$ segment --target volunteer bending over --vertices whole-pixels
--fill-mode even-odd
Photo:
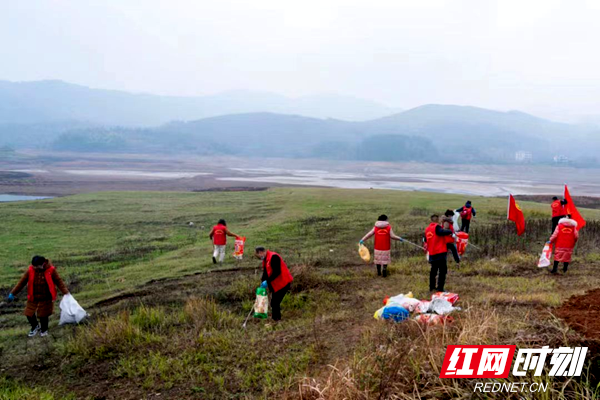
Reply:
[[[290,289],[293,278],[286,264],[279,254],[265,249],[264,247],[257,247],[255,250],[255,256],[262,261],[263,270],[261,287],[266,288],[271,292],[271,303],[272,317],[273,321],[277,322],[281,320],[281,302]]]

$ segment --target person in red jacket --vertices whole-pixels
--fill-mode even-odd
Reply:
[[[554,264],[551,273],[556,274],[558,269],[559,263],[563,261],[563,272],[566,273],[573,254],[574,248],[578,240],[579,236],[577,228],[577,222],[570,217],[570,215],[560,220],[557,227],[549,240],[549,243],[555,244]]]
[[[567,199],[560,200],[555,196],[552,198],[553,202],[551,203],[552,219],[552,226],[551,235],[555,232],[557,226],[558,226],[560,219],[565,218],[567,214],[566,207],[567,203]]]
[[[391,240],[395,240],[403,242],[402,238],[396,235],[395,235],[386,215],[380,215],[375,225],[358,243],[362,244],[371,237],[374,237],[374,261],[376,265],[378,277],[379,276],[387,277],[388,273],[387,267],[391,260]]]
[[[470,227],[470,223],[472,218],[476,216],[476,212],[472,205],[470,200],[465,203],[465,205],[455,211],[460,214],[461,220],[461,227],[460,229],[462,232],[469,233]]]
[[[31,326],[31,330],[28,335],[30,337],[36,336],[39,332],[42,337],[48,336],[49,316],[53,314],[54,302],[56,300],[57,288],[65,295],[69,293],[67,287],[50,261],[41,256],[34,256],[29,267],[17,284],[11,291],[8,297],[8,301],[13,301],[18,293],[27,285],[27,301],[24,313],[28,320]]]
[[[257,247],[255,250],[255,256],[262,261],[263,272],[262,277],[262,287],[267,287],[272,294],[271,299],[271,303],[272,317],[273,321],[277,322],[281,320],[281,303],[285,295],[290,289],[293,278],[286,264],[279,254],[266,249],[263,247]]]
[[[226,221],[224,219],[220,219],[216,225],[212,229],[208,237],[213,241],[214,248],[212,260],[213,260],[213,264],[217,264],[217,256],[219,263],[223,263],[225,257],[227,238],[229,236],[238,238],[239,236],[233,233],[228,230]]]
[[[428,259],[431,266],[429,284],[430,291],[439,291],[443,293],[444,289],[447,271],[447,255],[448,251],[446,237],[454,235],[451,230],[443,229],[439,222],[439,216],[435,214],[431,216],[431,222],[425,231],[424,241],[426,242],[428,254],[429,254]],[[439,279],[436,287],[436,278],[439,271]]]

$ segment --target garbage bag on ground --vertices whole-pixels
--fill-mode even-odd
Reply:
[[[59,306],[61,311],[60,316],[60,320],[59,325],[70,324],[78,324],[87,316],[87,312],[81,307],[71,294],[65,294],[62,299]]]
[[[421,300],[419,305],[415,308],[415,312],[421,314],[428,313],[430,307],[431,301],[423,300]]]
[[[241,260],[243,257],[246,238],[244,237],[239,237],[241,238],[236,238],[235,243],[234,251],[233,255],[235,259]]]
[[[413,298],[412,292],[405,295],[403,294],[388,298],[385,302],[385,306],[399,306],[406,309],[410,312],[414,312],[415,308],[421,303],[421,301]]]
[[[369,250],[367,247],[361,244],[359,247],[358,251],[360,256],[365,262],[365,263],[369,263],[371,258]]]
[[[266,289],[259,287],[256,291],[256,299],[254,305],[254,317],[257,318],[266,319],[268,316],[268,297]]]
[[[541,267],[546,267],[550,266],[551,262],[550,260],[552,256],[552,253],[553,249],[552,244],[548,243],[546,243],[540,256],[538,263],[538,267],[543,268]]]
[[[384,300],[384,306],[375,312],[374,318],[380,320],[392,320],[399,322],[406,320],[409,317],[410,313],[419,314],[414,320],[431,325],[441,324],[447,322],[451,322],[452,318],[447,315],[461,309],[452,305],[459,300],[458,294],[447,292],[439,292],[432,294],[432,300],[418,300],[413,298],[412,291],[407,294],[402,294],[391,297],[386,296]]]
[[[467,245],[468,247],[469,234],[468,234],[464,232],[457,232],[456,235],[457,236],[456,243],[458,254],[462,256],[466,251]]]
[[[445,299],[453,305],[459,300],[459,295],[454,293],[446,292],[437,292],[432,295],[431,299],[433,300],[437,298],[443,298]]]
[[[414,320],[420,323],[427,325],[442,325],[448,323],[452,323],[454,319],[450,316],[434,314],[422,314],[415,317]]]
[[[439,297],[432,300],[430,304],[428,312],[437,314],[442,315],[446,315],[451,313],[456,310],[460,310],[460,307],[454,307],[449,301],[444,298]]]
[[[409,311],[402,307],[398,306],[385,306],[381,314],[381,318],[385,320],[392,320],[396,322],[400,322],[404,320],[409,318],[410,314]]]

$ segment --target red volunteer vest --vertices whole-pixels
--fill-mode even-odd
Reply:
[[[444,237],[446,243],[454,243],[455,241],[455,240],[451,235],[449,236]],[[455,232],[454,228],[452,224],[451,223],[448,229],[454,233]]]
[[[575,233],[575,227],[570,225],[563,224],[559,224],[557,229],[559,230],[558,235],[556,239],[556,248],[567,248],[571,249],[575,247],[576,242]]]
[[[382,228],[374,227],[374,249],[382,251],[389,251],[391,248],[391,227],[389,224],[386,228]]]
[[[45,278],[49,288],[52,297],[52,301],[56,301],[56,290],[55,285],[52,278],[52,273],[55,269],[55,267],[51,266],[44,271]],[[28,272],[29,273],[28,280],[28,295],[27,297],[28,301],[34,301],[34,292],[33,294],[34,278],[35,272],[34,267],[30,264]]]
[[[213,227],[213,244],[218,246],[222,245],[226,245],[227,238],[226,231],[226,226],[220,224]]]
[[[466,205],[460,213],[462,219],[471,220],[472,216],[472,207],[467,208]]]
[[[555,217],[564,216],[567,214],[564,205],[562,205],[560,200],[556,200],[551,204],[552,212],[552,217]]]
[[[442,236],[438,236],[435,231],[438,224],[436,223],[431,223],[425,231],[425,235],[427,246],[428,251],[431,256],[443,253],[447,253],[446,238]]]
[[[269,251],[267,251],[265,259],[263,261],[263,268],[265,268],[269,277],[270,277],[272,273],[271,260],[274,255],[278,255],[281,260],[281,274],[270,283],[275,293],[280,290],[293,281],[293,278],[286,264],[283,260],[279,254]]]

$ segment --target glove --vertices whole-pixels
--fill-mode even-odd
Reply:
[[[359,243],[359,245],[364,245],[364,241],[362,240],[360,240]]]
[[[10,302],[14,301],[15,298],[13,294],[11,292],[8,296],[8,301]]]
[[[546,244],[551,244],[551,241],[547,241]]]
[[[400,237],[399,241],[402,242],[404,242],[404,239]]]
[[[260,286],[261,288],[266,289],[268,288],[268,284],[267,281],[263,281]]]

